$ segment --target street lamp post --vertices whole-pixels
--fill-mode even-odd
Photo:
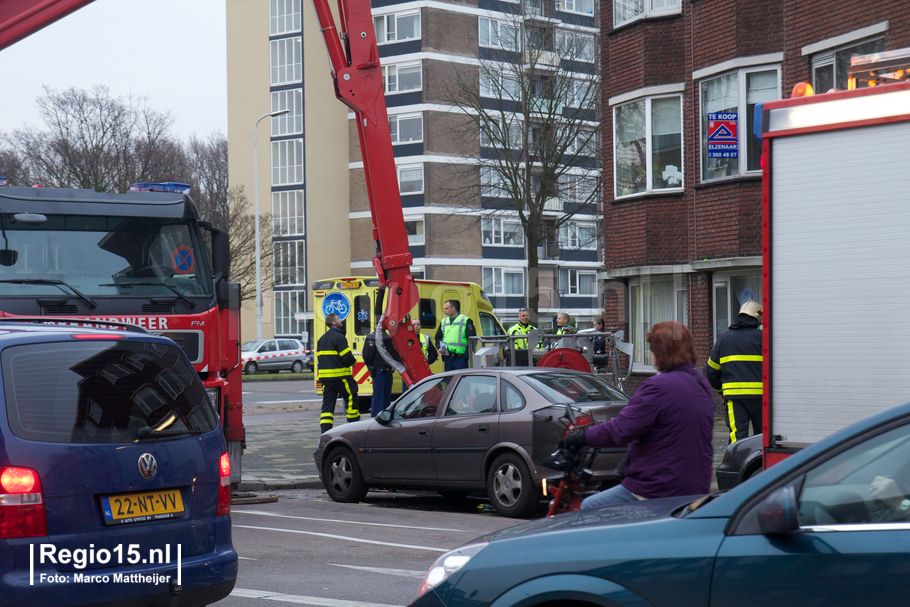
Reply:
[[[273,117],[289,113],[289,108],[265,114],[258,118],[254,125],[254,203],[255,225],[255,266],[256,288],[256,340],[262,340],[262,304],[261,281],[260,254],[260,222],[259,199],[258,174],[258,152],[257,137],[258,125],[260,121],[267,117]]]

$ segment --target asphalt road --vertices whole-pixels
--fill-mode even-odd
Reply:
[[[479,536],[521,522],[496,516],[484,506],[485,501],[468,499],[452,502],[433,494],[373,492],[360,504],[338,504],[330,501],[323,490],[289,490],[275,493],[281,497],[276,503],[234,506],[232,513],[234,545],[241,559],[238,582],[231,596],[216,604],[226,606],[273,605],[278,602],[331,607],[377,607],[407,604],[416,598],[427,570],[438,556]]]

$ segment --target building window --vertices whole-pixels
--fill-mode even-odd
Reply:
[[[559,231],[559,246],[563,249],[591,249],[596,250],[598,237],[597,230],[597,225],[594,223],[570,221],[560,226]]]
[[[680,11],[680,0],[613,0],[614,14],[614,27],[637,19],[660,16],[670,14],[678,14]]]
[[[415,114],[406,114],[389,116],[389,123],[391,135],[392,144],[415,143],[423,141],[423,113],[417,113]]]
[[[571,174],[563,174],[558,177],[559,196],[565,201],[577,203],[584,203],[591,204],[597,201],[592,196],[596,190],[598,178]]]
[[[299,139],[272,141],[272,186],[279,186],[303,183],[304,176],[303,167],[303,140]]]
[[[761,145],[751,134],[754,121],[753,108],[758,103],[780,99],[780,75],[778,67],[743,69],[701,82],[701,149],[703,181],[737,176],[760,171]],[[738,148],[733,157],[709,157],[708,143],[709,131],[708,114],[736,115]],[[727,152],[716,151],[718,155]]]
[[[299,337],[305,329],[305,320],[297,320],[296,314],[306,312],[306,291],[274,291],[275,327],[275,336],[290,336]]]
[[[509,246],[520,247],[524,245],[524,233],[521,222],[518,218],[492,217],[483,217],[481,221],[482,237],[482,245]]]
[[[614,107],[614,140],[615,146],[614,163],[615,197],[652,192],[656,190],[678,189],[683,187],[682,126],[682,96],[673,96],[642,99]]]
[[[652,366],[652,358],[645,336],[656,323],[668,321],[678,321],[687,326],[687,282],[684,274],[657,278],[646,277],[633,279],[630,284],[630,324],[634,348],[633,363],[648,367]]]
[[[501,119],[485,119],[481,121],[480,142],[481,147],[487,147],[513,149],[520,149],[522,138],[522,122],[518,117],[514,116],[505,116]]]
[[[518,44],[520,28],[517,22],[513,22],[505,21],[483,17],[478,17],[479,31],[479,45],[482,47],[497,48],[513,51],[518,51]]]
[[[508,198],[509,196],[504,184],[502,176],[496,168],[489,166],[480,166],[480,173],[481,196],[492,198]]]
[[[272,192],[272,201],[273,234],[278,236],[305,235],[305,218],[304,195],[303,189],[294,191]]]
[[[301,32],[301,0],[270,0],[270,35],[272,36],[297,32]]]
[[[559,291],[561,296],[593,296],[597,294],[596,289],[596,272],[584,271],[572,269],[559,269]]]
[[[524,295],[524,270],[520,268],[482,268],[482,287],[485,292],[490,295]]]
[[[571,130],[560,129],[560,136],[559,140],[566,143],[566,153],[584,156],[593,156],[597,155],[598,141],[597,131],[580,129],[571,137]],[[568,127],[573,130],[578,126]]]
[[[595,58],[595,39],[593,35],[581,33],[571,30],[558,29],[556,32],[556,48],[561,58],[575,61],[593,63]]]
[[[421,34],[420,14],[419,10],[410,12],[384,15],[374,17],[374,28],[378,44],[406,41],[407,40],[419,39]]]
[[[557,8],[562,11],[580,13],[590,15],[594,15],[594,4],[593,0],[558,0]]]
[[[417,91],[422,89],[422,66],[420,62],[412,62],[408,63],[382,65],[385,93],[392,94],[413,91]]]
[[[402,195],[423,193],[424,189],[424,168],[422,163],[415,165],[400,165],[396,166],[400,192]]]
[[[848,77],[852,55],[863,55],[883,52],[885,48],[885,40],[881,38],[816,54],[812,56],[813,88],[817,94],[825,93],[832,89],[848,90]]]
[[[274,269],[274,281],[276,286],[305,285],[305,241],[297,240],[293,241],[275,241],[273,245],[274,253],[273,265]]]
[[[409,245],[425,245],[425,224],[423,219],[418,220],[405,220],[405,227],[408,238]]]
[[[270,85],[275,86],[302,82],[302,61],[301,40],[300,36],[278,40],[270,40],[270,58],[271,76]]]
[[[715,341],[723,334],[728,331],[729,325],[736,321],[741,306],[751,298],[761,304],[762,292],[762,282],[760,270],[756,269],[751,273],[744,273],[735,275],[720,273],[714,275],[714,337]]]
[[[569,89],[565,95],[566,103],[570,107],[586,109],[594,109],[599,91],[599,84],[597,80],[576,79],[571,80],[569,84]]]
[[[489,97],[498,99],[521,100],[521,83],[518,76],[498,70],[493,66],[488,66],[482,65],[480,69],[480,95],[483,97]]]
[[[303,114],[302,89],[292,89],[294,90],[276,91],[271,93],[271,112],[287,109],[289,113],[271,117],[271,135],[276,137],[303,133]]]

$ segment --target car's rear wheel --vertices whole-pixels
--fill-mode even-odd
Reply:
[[[251,361],[244,366],[244,374],[249,375],[254,374],[258,372],[258,366],[255,362]]]
[[[525,517],[531,514],[539,505],[540,495],[533,483],[529,468],[525,462],[517,453],[509,452],[496,457],[490,469],[487,479],[488,495],[494,507],[500,515],[507,517]]]
[[[303,370],[304,366],[302,362],[298,360],[293,362],[293,364],[291,368],[291,372],[294,373],[301,373]]]
[[[361,501],[368,492],[368,487],[364,481],[357,462],[352,452],[348,448],[340,447],[332,451],[324,464],[323,475],[323,483],[329,495],[334,501],[344,503],[353,503]]]

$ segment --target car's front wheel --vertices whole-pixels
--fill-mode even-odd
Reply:
[[[292,373],[301,373],[303,370],[304,366],[302,362],[298,360],[293,362],[293,364],[290,370],[291,370]]]
[[[255,362],[251,361],[244,366],[244,374],[249,375],[258,373],[258,366]]]
[[[488,495],[494,507],[499,514],[506,517],[527,517],[539,506],[540,495],[533,483],[530,471],[526,463],[517,453],[510,452],[502,454],[495,459],[490,469],[487,479]]]
[[[332,500],[343,503],[355,503],[361,501],[368,492],[368,487],[364,481],[358,464],[352,452],[343,446],[332,450],[324,465],[323,474],[323,484]]]

